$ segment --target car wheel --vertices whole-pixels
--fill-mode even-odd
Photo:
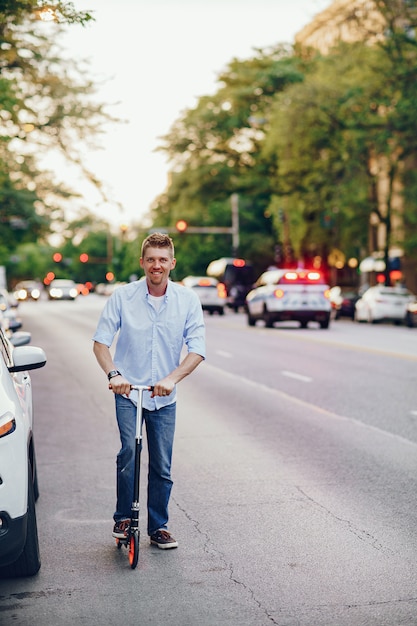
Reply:
[[[34,497],[36,503],[38,499],[40,494],[39,493],[38,477],[36,459],[34,447],[33,446],[32,452],[32,461],[31,465],[32,469],[33,487],[34,491]],[[32,444],[33,445],[33,441]]]
[[[266,329],[267,328],[272,328],[273,326],[274,321],[273,317],[269,312],[265,306],[264,308],[263,317]]]
[[[405,322],[406,320],[406,325],[410,328],[414,327],[414,320],[412,315],[408,312],[406,316]]]
[[[36,575],[41,566],[39,548],[34,491],[32,476],[32,470],[29,462],[28,473],[28,497],[27,520],[27,526],[26,541],[22,552],[18,559],[13,563],[7,566],[0,568],[0,577],[12,578],[30,576]]]
[[[247,321],[248,325],[254,327],[256,323],[256,319],[254,318],[248,313],[247,317]]]
[[[328,329],[329,327],[329,319],[319,322],[320,328],[323,329]]]
[[[301,321],[300,324],[300,328],[305,329],[307,328],[308,324],[308,322],[306,321]]]
[[[221,315],[224,315],[224,308],[219,308],[218,312],[220,316]]]

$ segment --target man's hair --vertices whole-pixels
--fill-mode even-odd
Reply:
[[[150,247],[163,248],[167,248],[174,259],[175,252],[173,240],[168,236],[168,234],[156,232],[149,235],[143,242],[141,248],[141,257],[143,258],[147,249]]]

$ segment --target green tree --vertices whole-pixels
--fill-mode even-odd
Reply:
[[[47,153],[78,167],[81,176],[101,190],[101,184],[92,173],[84,167],[82,153],[84,145],[99,135],[104,121],[114,120],[107,112],[103,104],[94,102],[95,85],[88,78],[86,63],[76,65],[67,59],[57,43],[62,22],[83,25],[93,18],[88,12],[76,12],[71,2],[46,2],[10,0],[2,3],[0,10],[0,113],[2,120],[2,133],[0,139],[0,216],[1,228],[0,243],[12,253],[16,246],[25,242],[44,242],[53,230],[64,231],[65,208],[76,195],[65,183],[56,179],[56,175],[46,169],[42,159]],[[44,9],[53,10],[52,18],[57,24],[46,24],[37,19]]]
[[[173,126],[169,134],[165,136],[162,148],[168,155],[173,165],[171,183],[165,194],[157,199],[153,212],[155,225],[174,225],[178,219],[184,219],[194,226],[231,226],[230,196],[234,193],[239,193],[240,247],[239,251],[233,251],[231,238],[224,236],[201,236],[193,235],[193,239],[183,237],[181,247],[184,252],[184,263],[178,263],[182,267],[190,269],[188,260],[193,249],[198,255],[200,272],[214,257],[236,253],[256,261],[261,269],[271,262],[275,238],[270,219],[266,214],[270,196],[270,163],[263,159],[260,150],[268,124],[269,111],[276,93],[281,91],[288,85],[302,80],[301,60],[292,56],[288,48],[280,46],[273,50],[259,50],[255,56],[247,61],[233,60],[219,77],[219,90],[213,95],[200,98],[195,108],[187,111]]]

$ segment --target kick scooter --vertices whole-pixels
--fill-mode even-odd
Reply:
[[[128,557],[131,568],[135,569],[138,563],[139,553],[139,541],[140,537],[139,522],[139,500],[140,478],[140,468],[142,445],[142,432],[143,420],[142,416],[143,394],[144,391],[153,391],[153,386],[145,386],[133,385],[130,389],[138,391],[138,395],[136,419],[135,450],[134,481],[134,490],[131,511],[131,519],[130,526],[125,538],[117,538],[116,543],[118,550],[124,545],[128,550]]]

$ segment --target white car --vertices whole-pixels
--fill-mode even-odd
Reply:
[[[255,288],[248,293],[246,300],[247,321],[250,326],[254,326],[258,320],[262,320],[266,327],[272,327],[275,322],[290,321],[296,321],[305,329],[310,321],[318,322],[321,328],[328,329],[330,320],[331,306],[329,288],[320,272],[311,270],[297,269],[272,269],[263,273],[255,284]]]
[[[210,315],[216,312],[221,315],[223,315],[226,307],[226,290],[224,284],[219,282],[217,279],[205,276],[188,276],[183,279],[182,284],[187,287],[193,289],[198,296],[200,300],[203,310],[208,311]]]
[[[19,301],[32,300],[37,301],[41,297],[42,289],[42,284],[34,280],[28,280],[26,281],[22,281],[16,284],[14,291],[15,298]]]
[[[359,300],[355,303],[355,320],[359,322],[366,322],[375,323],[384,320],[391,321],[397,324],[406,323],[407,312],[407,308],[409,304],[416,301],[416,296],[405,287],[395,286],[376,285],[367,289]]]
[[[53,279],[48,288],[48,298],[51,300],[75,300],[77,297],[79,292],[76,284],[73,280],[69,279]]]
[[[0,578],[35,575],[40,567],[40,561],[35,504],[39,495],[37,477],[33,430],[33,412],[31,380],[28,370],[43,367],[46,362],[46,356],[41,348],[22,344],[30,341],[30,333],[17,333],[9,340],[0,327]],[[12,342],[19,344],[15,347]]]

